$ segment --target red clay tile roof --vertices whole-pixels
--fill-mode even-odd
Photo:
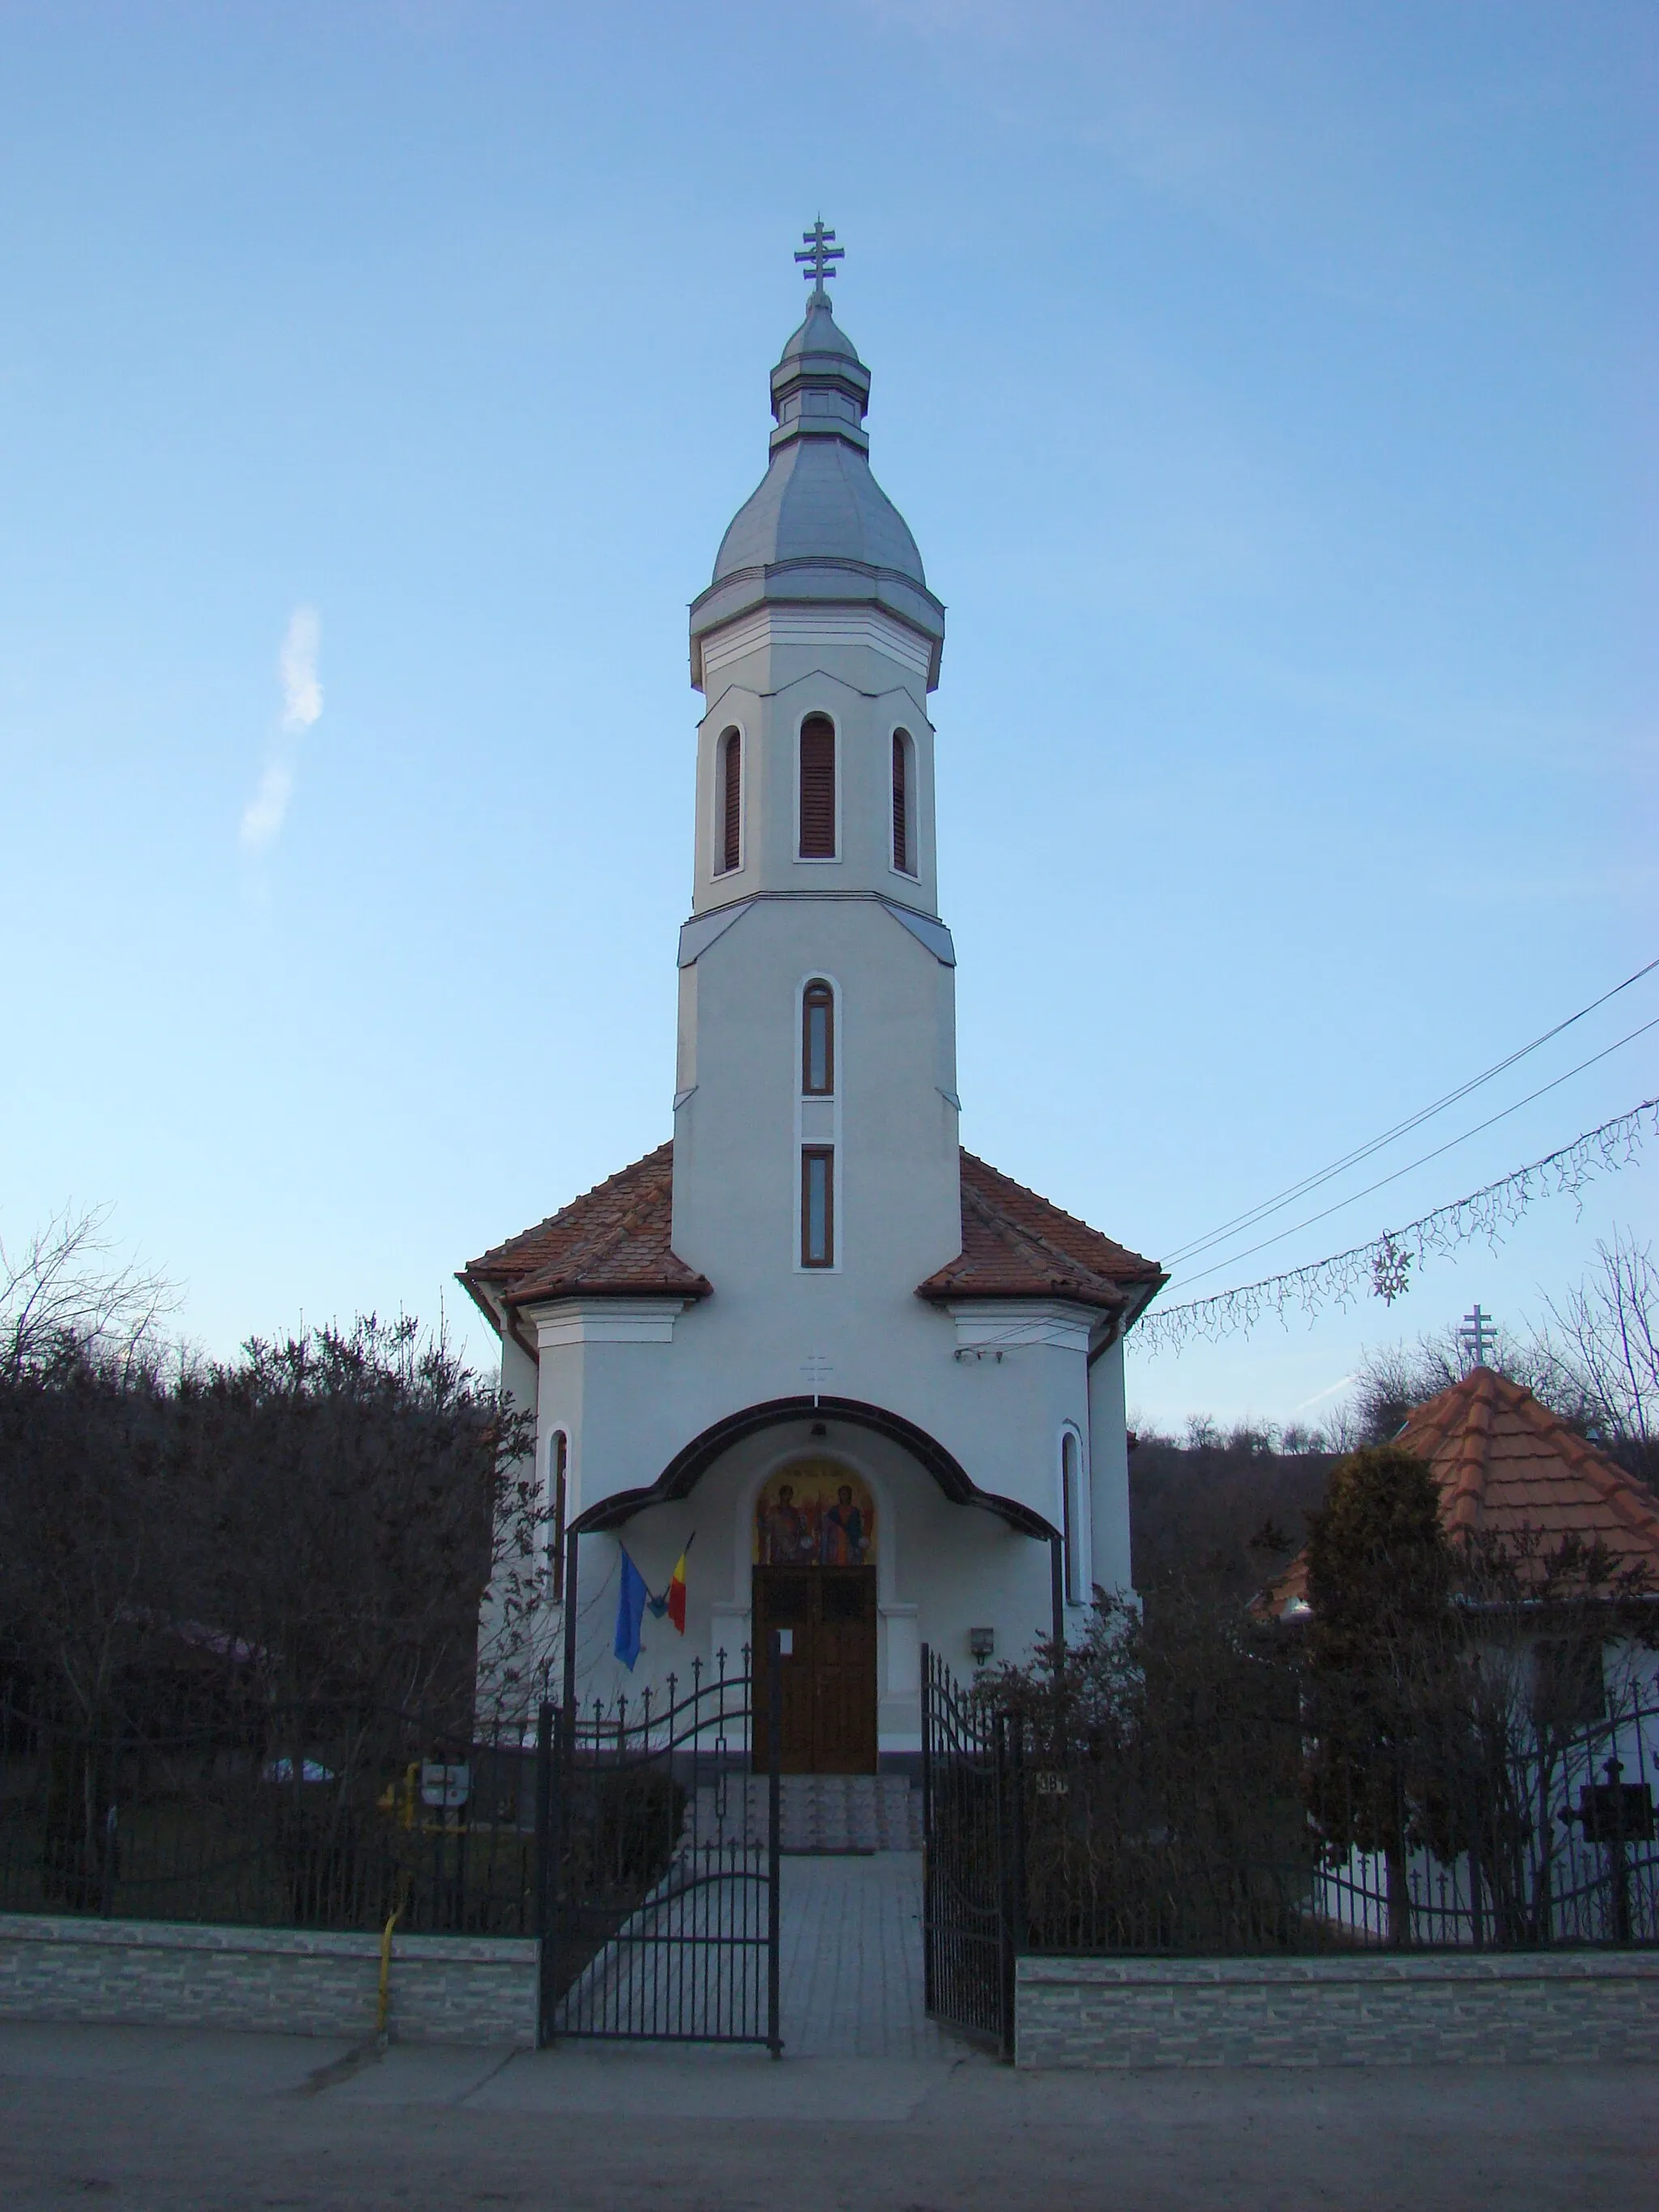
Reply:
[[[1168,1279],[1157,1264],[1129,1250],[964,1151],[961,1154],[962,1252],[917,1287],[919,1295],[931,1300],[982,1297],[1058,1298],[1115,1311],[1130,1304],[1141,1304]],[[1133,1298],[1137,1288],[1146,1288],[1146,1297]]]
[[[712,1285],[677,1256],[671,1247],[672,1147],[672,1140],[574,1200],[544,1222],[473,1260],[460,1277],[476,1293],[488,1286],[511,1305],[571,1296],[710,1295]],[[924,1297],[1054,1297],[1117,1311],[1142,1288],[1155,1291],[1166,1279],[1158,1268],[963,1152],[961,1156],[962,1254],[918,1288]]]
[[[694,1298],[709,1296],[712,1285],[672,1252],[672,1140],[602,1182],[540,1224],[473,1260],[460,1277],[470,1286],[489,1285],[511,1305],[577,1295],[617,1297],[678,1294]]]
[[[1523,1387],[1484,1367],[1475,1367],[1457,1383],[1416,1408],[1394,1443],[1427,1462],[1439,1490],[1441,1523],[1453,1540],[1484,1531],[1510,1540],[1534,1532],[1551,1548],[1570,1535],[1605,1547],[1616,1570],[1642,1565],[1659,1581],[1659,1503],[1616,1465],[1579,1437]],[[1304,1554],[1295,1559],[1265,1595],[1260,1609],[1280,1615],[1287,1603],[1307,1596]]]

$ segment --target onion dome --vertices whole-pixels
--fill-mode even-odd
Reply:
[[[834,319],[821,272],[805,319],[787,343],[770,379],[773,428],[768,473],[727,528],[716,556],[711,586],[691,604],[691,681],[702,688],[702,641],[708,633],[767,605],[877,606],[919,633],[929,643],[929,689],[937,683],[944,630],[944,606],[927,589],[921,556],[908,526],[870,471],[865,419],[872,380],[854,346]]]

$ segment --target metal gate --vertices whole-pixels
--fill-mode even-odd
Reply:
[[[709,1675],[694,1661],[688,1687],[670,1675],[665,1692],[543,1711],[540,1740],[541,1985],[538,2036],[544,2045],[561,2038],[762,2043],[779,2057],[779,1787],[775,1719],[769,1776],[753,1775],[751,1676],[746,1649],[734,1674],[720,1652]],[[769,1655],[772,1716],[778,1712],[776,1636]]]
[[[1023,1803],[1021,1731],[975,1690],[958,1685],[942,1657],[922,1646],[922,1740],[925,1855],[923,1914],[925,2000],[928,2014],[993,2044],[1006,2057],[1013,2056],[1015,1934],[1022,1885],[1020,1820]]]

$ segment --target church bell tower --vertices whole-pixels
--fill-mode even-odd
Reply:
[[[937,911],[933,732],[927,705],[939,673],[945,620],[909,530],[871,472],[866,427],[871,375],[834,317],[826,285],[841,251],[820,222],[806,238],[807,313],[770,375],[773,428],[766,476],[725,532],[709,585],[690,607],[691,681],[707,702],[698,738],[692,913],[682,933],[673,1180],[673,1244],[680,1257],[798,1345],[845,1325],[866,1297],[911,1298],[916,1282],[957,1253],[960,1240],[952,944]]]
[[[807,310],[769,378],[773,422],[766,473],[724,533],[708,586],[690,605],[690,678],[700,693],[690,912],[680,932],[673,1138],[471,1262],[461,1278],[501,1335],[503,1388],[534,1407],[568,1698],[726,1664],[787,1629],[781,1757],[788,1771],[863,1774],[921,1749],[922,1645],[963,1666],[1085,1623],[1094,1589],[1125,1589],[1130,1579],[1123,1335],[1164,1279],[1159,1268],[961,1147],[955,1061],[954,945],[938,908],[932,695],[939,679],[945,620],[909,530],[871,472],[866,428],[871,375],[833,315],[827,285],[840,252],[821,222],[806,237]],[[663,1589],[696,1540],[681,1614],[609,1626],[607,1589]]]

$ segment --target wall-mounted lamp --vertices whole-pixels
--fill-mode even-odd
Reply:
[[[975,1665],[981,1666],[990,1660],[995,1651],[995,1633],[993,1628],[987,1626],[969,1628],[968,1638],[969,1652]]]

